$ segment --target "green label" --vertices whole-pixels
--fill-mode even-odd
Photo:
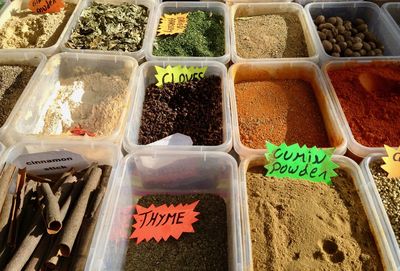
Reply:
[[[320,149],[316,147],[309,148],[304,145],[301,148],[297,143],[289,146],[284,143],[279,146],[267,142],[266,145],[267,151],[265,155],[267,161],[266,170],[266,176],[281,177],[287,177],[297,179],[301,179],[314,182],[324,182],[327,184],[332,184],[331,177],[338,176],[334,170],[339,167],[337,164],[333,163],[331,159],[335,148],[325,149]]]
[[[166,68],[158,67],[160,66],[155,66],[157,74],[155,76],[157,80],[157,86],[160,87],[166,83],[182,83],[197,79],[202,79],[204,78],[207,67],[193,67],[179,66],[181,65],[176,66],[172,66],[172,68],[169,64]]]

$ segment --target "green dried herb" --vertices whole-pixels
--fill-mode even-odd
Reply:
[[[211,57],[215,57],[224,55],[225,51],[224,24],[224,20],[223,16],[205,12],[203,11],[198,11],[194,12],[189,12],[188,19],[188,24],[184,33],[169,36],[158,36],[155,40],[153,54],[159,56],[188,56]]]
[[[147,7],[126,3],[118,5],[98,3],[94,2],[91,6],[87,7],[82,13],[77,26],[74,30],[69,40],[66,44],[67,47],[75,49],[86,49],[110,51],[119,51],[132,52],[140,50],[142,46],[145,30],[148,20],[148,11]]]

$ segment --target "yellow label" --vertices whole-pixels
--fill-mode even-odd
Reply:
[[[398,149],[392,148],[388,146],[385,145],[385,148],[388,155],[387,157],[383,157],[383,159],[386,164],[385,164],[381,166],[388,174],[388,178],[400,178],[400,145]]]
[[[199,80],[204,78],[207,67],[193,67],[179,66],[181,65],[176,66],[172,66],[168,65],[168,66],[164,68],[157,66],[155,68],[157,73],[155,76],[158,81],[156,85],[159,87],[166,83],[181,83],[186,82],[192,80]]]
[[[176,14],[165,14],[161,17],[160,24],[158,30],[158,36],[163,35],[171,35],[184,32],[187,26],[188,20],[188,13],[180,13]]]

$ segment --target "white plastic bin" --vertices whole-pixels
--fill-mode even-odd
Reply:
[[[146,42],[149,37],[149,33],[151,25],[152,18],[155,10],[155,2],[148,0],[128,0],[130,1],[122,0],[87,0],[89,1],[84,1],[76,15],[73,19],[66,32],[61,42],[61,50],[66,52],[83,53],[109,54],[118,55],[125,55],[133,57],[139,61],[144,58],[144,47],[147,42]],[[125,3],[129,3],[137,5],[141,5],[147,7],[148,11],[148,20],[145,31],[142,43],[142,47],[140,50],[133,52],[111,51],[96,50],[84,49],[72,49],[65,46],[66,43],[69,39],[72,33],[75,29],[78,23],[82,13],[84,9],[91,6],[93,2],[107,4],[113,4],[117,5]]]
[[[76,4],[76,6],[68,21],[56,42],[56,43],[51,46],[43,48],[28,48],[6,49],[0,49],[0,52],[4,52],[18,50],[30,52],[41,52],[48,57],[58,52],[59,52],[59,47],[68,27],[71,23],[74,16],[76,16],[77,10],[79,10],[80,6],[85,0],[68,0],[67,2]],[[5,8],[1,13],[0,20],[0,28],[2,28],[5,22],[8,21],[15,10],[28,9],[28,1],[20,0],[15,0],[8,4]]]
[[[25,99],[22,106],[23,110],[18,114],[13,123],[16,140],[23,138],[27,140],[39,140],[55,138],[60,139],[65,139],[77,141],[105,141],[117,143],[121,143],[125,129],[127,116],[132,104],[132,100],[134,95],[134,83],[135,71],[138,65],[136,59],[125,56],[119,56],[88,54],[61,53],[56,55],[49,59],[40,76],[37,83],[31,92],[29,99]],[[92,137],[84,136],[75,136],[66,134],[60,135],[50,135],[32,134],[35,126],[39,121],[41,113],[43,115],[48,108],[44,106],[49,100],[51,94],[55,92],[57,82],[63,78],[73,77],[80,78],[82,72],[77,69],[84,69],[85,72],[97,72],[107,75],[114,75],[121,76],[128,84],[128,93],[126,97],[126,103],[117,125],[109,135],[105,135]],[[109,91],[107,88],[102,91]]]
[[[361,170],[357,164],[352,160],[346,157],[338,155],[334,155],[332,161],[339,165],[340,169],[345,170],[353,179],[355,188],[357,191],[369,222],[371,231],[374,236],[377,247],[385,270],[394,270],[394,261],[388,244],[384,234],[384,229],[378,217],[378,214],[374,207],[372,197],[365,185],[365,184]],[[249,168],[256,166],[261,166],[266,164],[265,157],[261,156],[252,156],[247,158],[240,163],[239,170],[241,209],[242,226],[243,236],[243,256],[244,270],[253,270],[252,257],[252,247],[249,217],[246,174]]]
[[[137,86],[132,113],[129,118],[123,144],[125,150],[130,153],[140,149],[178,150],[197,151],[222,151],[226,152],[230,151],[232,144],[231,119],[230,113],[227,74],[226,67],[221,63],[213,61],[198,62],[188,61],[179,62],[173,61],[166,62],[156,61],[150,61],[141,65],[138,72]],[[167,67],[169,65],[173,66],[182,65],[180,66],[208,67],[204,77],[207,77],[213,75],[221,77],[222,101],[222,107],[223,143],[216,146],[203,146],[199,145],[187,146],[172,146],[138,145],[138,139],[141,123],[141,119],[146,88],[150,85],[157,82],[155,75],[156,73],[155,66]]]
[[[231,40],[231,57],[233,63],[244,62],[284,61],[307,60],[318,63],[319,60],[317,47],[312,36],[312,32],[307,23],[306,15],[302,6],[295,3],[249,3],[243,4],[235,4],[230,7],[230,18]],[[242,17],[274,14],[278,14],[280,13],[287,13],[296,14],[299,19],[303,30],[305,42],[306,41],[309,57],[290,58],[244,58],[238,55],[236,47],[235,20],[238,17]]]
[[[107,214],[100,218],[103,226],[96,239],[96,250],[88,262],[86,270],[123,270],[123,266],[128,243],[133,241],[128,239],[131,231],[131,227],[121,228],[121,225],[129,225],[131,217],[123,214],[123,208],[134,205],[141,196],[152,194],[178,194],[209,193],[221,196],[225,201],[227,207],[228,241],[228,254],[229,270],[242,270],[241,236],[239,210],[239,202],[237,168],[236,161],[227,154],[219,152],[190,152],[168,151],[158,153],[141,151],[137,153],[126,156],[121,164],[117,178],[118,182],[114,187],[113,197],[108,206]],[[116,232],[120,233],[116,239],[110,235]]]
[[[146,58],[149,61],[157,60],[158,61],[218,61],[227,64],[230,59],[230,46],[229,23],[229,12],[226,4],[217,2],[181,2],[166,2],[159,4],[153,17],[152,23],[147,41],[145,52]],[[225,53],[223,56],[213,57],[186,57],[164,56],[157,56],[153,55],[153,46],[161,16],[166,13],[181,13],[199,11],[199,10],[220,15],[224,17],[225,47]]]
[[[347,60],[368,59],[373,59],[378,57],[365,56],[363,57],[334,57],[327,54],[324,49],[318,35],[316,27],[313,21],[313,19],[322,14],[326,17],[339,16],[345,19],[353,21],[357,18],[361,18],[365,20],[370,30],[384,46],[384,57],[389,59],[393,56],[400,56],[400,35],[394,32],[392,28],[384,18],[385,16],[381,10],[376,4],[369,2],[365,2],[339,2],[319,3],[317,2],[309,4],[305,6],[309,26],[312,30],[313,35],[319,49],[320,61],[320,65],[329,60],[338,60],[343,59]]]
[[[46,62],[46,56],[39,52],[12,51],[6,52],[0,52],[0,65],[23,65],[36,66],[36,69],[21,95],[18,99],[6,121],[0,128],[0,139],[7,145],[12,144],[15,140],[12,133],[12,129],[11,125],[12,121],[18,112],[22,110],[21,106],[24,100],[30,97],[32,88],[36,83],[39,76]]]
[[[373,177],[370,170],[370,164],[375,161],[387,155],[386,153],[376,153],[368,155],[360,164],[362,171],[364,175],[366,185],[369,190],[371,195],[373,199],[373,208],[377,211],[378,218],[383,227],[384,233],[389,245],[395,261],[396,270],[400,270],[400,248],[395,236],[394,232],[378,191]]]
[[[261,155],[265,153],[267,149],[253,149],[246,146],[241,142],[239,129],[238,114],[235,91],[235,83],[251,81],[255,81],[277,79],[301,79],[309,82],[312,86],[322,115],[329,140],[335,149],[335,154],[345,154],[347,147],[347,141],[342,128],[336,116],[332,102],[329,96],[320,70],[317,65],[311,62],[301,61],[284,61],[280,62],[248,63],[238,63],[231,66],[228,74],[232,119],[233,139],[235,151],[242,157],[247,157],[251,155]]]
[[[383,12],[386,16],[386,17],[389,22],[389,24],[393,26],[396,31],[400,34],[400,2],[394,2],[390,3],[385,3],[382,7]]]

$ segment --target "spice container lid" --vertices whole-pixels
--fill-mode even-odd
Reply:
[[[235,4],[230,7],[230,21],[231,43],[231,56],[233,63],[244,62],[253,62],[276,61],[284,61],[307,60],[318,63],[319,57],[318,50],[313,38],[311,30],[308,25],[306,16],[303,7],[296,3],[242,3],[240,4]],[[309,57],[299,57],[277,58],[246,58],[238,55],[236,43],[235,24],[235,18],[240,17],[275,14],[279,14],[280,13],[288,13],[297,15],[302,27]]]
[[[124,149],[130,153],[142,149],[172,150],[201,151],[217,151],[230,152],[232,145],[232,139],[231,116],[229,102],[229,98],[227,75],[226,67],[221,63],[213,61],[204,61],[200,62],[190,61],[150,61],[144,63],[140,66],[138,71],[137,86],[134,100],[133,109],[128,119],[129,120],[124,138],[123,145]],[[223,136],[223,140],[222,144],[214,146],[197,145],[189,146],[179,146],[139,145],[138,140],[141,123],[142,112],[146,89],[149,85],[157,82],[155,75],[156,73],[155,66],[159,66],[164,68],[170,65],[172,66],[203,67],[208,67],[205,73],[205,77],[211,76],[213,75],[221,78],[222,102],[222,114]]]
[[[71,23],[73,18],[76,14],[84,0],[69,0],[66,2],[76,4],[75,8],[70,17],[59,37],[54,45],[48,47],[40,48],[26,48],[4,49],[0,49],[0,52],[5,52],[19,50],[17,51],[36,52],[40,52],[44,54],[49,57],[58,52],[61,41],[65,35],[66,31]],[[0,28],[5,24],[7,20],[11,18],[13,13],[17,10],[25,9],[29,7],[27,7],[27,1],[21,0],[16,0],[8,4],[5,8],[0,14]]]
[[[130,222],[130,216],[124,216],[122,210],[127,207],[135,205],[138,199],[143,195],[156,194],[177,194],[208,193],[220,195],[225,201],[227,207],[228,231],[228,256],[229,270],[242,270],[242,250],[239,203],[237,167],[237,163],[230,155],[220,152],[199,152],[165,151],[159,152],[143,150],[124,157],[119,167],[116,182],[107,203],[107,209],[98,220],[102,227],[95,237],[96,250],[90,255],[85,270],[123,270],[123,266],[128,243],[134,241],[128,239],[132,226],[120,227]],[[152,182],[157,179],[162,179],[157,182]],[[167,180],[168,185],[164,184]]]
[[[354,60],[354,58],[351,62],[344,60],[335,60],[329,61],[322,66],[323,75],[326,82],[329,95],[333,101],[334,109],[338,118],[338,120],[343,128],[345,137],[347,138],[348,145],[348,149],[355,155],[362,158],[366,157],[370,153],[384,152],[384,147],[368,147],[363,145],[356,141],[350,127],[341,105],[338,97],[333,86],[328,74],[328,70],[337,69],[348,66],[348,65],[365,64],[373,62],[400,62],[400,57],[392,57],[390,61],[386,58],[377,58],[374,60],[368,59],[370,60],[362,59]]]
[[[337,164],[338,164],[340,168],[346,171],[353,179],[354,185],[359,196],[370,225],[371,231],[373,235],[385,270],[394,270],[394,260],[384,234],[384,228],[379,219],[377,211],[374,206],[372,197],[366,186],[360,167],[352,160],[344,156],[338,155],[332,155],[332,161]],[[265,165],[265,157],[260,155],[256,156],[250,156],[241,161],[239,168],[239,173],[241,209],[243,240],[243,261],[245,270],[253,270],[252,255],[252,246],[250,228],[246,179],[247,170],[252,166]]]
[[[315,41],[319,49],[320,63],[321,65],[327,61],[332,60],[351,60],[368,59],[385,58],[390,59],[394,56],[400,56],[400,48],[398,45],[400,42],[400,35],[397,33],[393,33],[393,29],[388,23],[382,11],[375,3],[361,1],[359,2],[332,2],[326,3],[322,2],[308,3],[305,7],[309,28],[312,29],[312,33]],[[313,19],[321,14],[326,17],[337,16],[353,21],[357,18],[363,18],[371,31],[384,46],[384,56],[379,57],[375,56],[351,57],[335,57],[328,55],[325,51],[319,36],[315,25]]]
[[[32,93],[32,89],[36,84],[40,74],[45,66],[47,59],[45,55],[39,52],[31,52],[22,50],[18,51],[12,51],[4,52],[0,51],[0,65],[23,65],[36,66],[36,69],[22,93],[15,104],[6,121],[0,128],[0,138],[6,145],[10,145],[15,142],[15,136],[13,132],[13,128],[12,123],[17,114],[22,110],[22,105],[25,99],[29,99]]]
[[[39,76],[35,85],[30,93],[30,97],[25,99],[22,105],[23,111],[21,110],[14,119],[13,124],[13,131],[17,141],[22,139],[29,140],[62,139],[67,139],[71,141],[104,141],[117,143],[121,143],[125,129],[127,117],[131,109],[135,86],[135,75],[138,64],[134,58],[126,56],[86,54],[62,53],[54,56],[49,59]],[[96,77],[111,76],[116,77],[115,88],[117,85],[126,85],[126,96],[124,100],[124,104],[120,106],[115,116],[109,118],[114,124],[106,125],[102,125],[102,129],[108,125],[111,132],[103,135],[89,136],[76,136],[68,133],[49,135],[41,134],[39,129],[42,125],[44,130],[45,119],[52,103],[55,104],[59,89],[61,89],[61,81],[72,78],[69,82],[73,81],[73,88],[76,92],[71,99],[79,99],[78,104],[83,110],[83,105],[88,110],[87,105],[96,105],[102,103],[104,104],[105,98],[100,95],[112,90],[95,84],[100,84],[94,76],[87,79],[83,78],[91,74],[100,76]],[[102,123],[106,119],[108,115],[114,112],[103,112],[104,108],[99,106],[96,111],[89,113],[80,112],[78,117],[83,121],[91,117],[95,118],[94,122]],[[84,95],[86,88],[92,91],[95,90],[99,92],[99,99],[89,98],[86,99]],[[60,107],[60,111],[63,115],[71,113],[65,113],[64,107]],[[96,118],[97,112],[101,117]]]
[[[153,17],[148,39],[145,48],[145,55],[147,60],[150,61],[156,60],[157,61],[217,61],[226,64],[230,61],[230,45],[229,22],[229,14],[228,7],[225,3],[215,2],[181,2],[164,2],[157,6],[155,14]],[[157,56],[153,54],[153,46],[157,32],[161,16],[166,13],[177,13],[194,12],[196,11],[202,11],[220,15],[224,17],[224,27],[225,49],[224,55],[217,57],[204,57],[164,56]]]
[[[147,39],[149,38],[149,34],[151,26],[152,18],[154,16],[155,8],[158,3],[157,1],[145,0],[131,0],[127,1],[115,0],[100,0],[102,1],[94,0],[89,0],[83,2],[79,9],[72,20],[61,42],[61,50],[65,52],[83,53],[106,54],[121,55],[125,55],[133,57],[139,61],[144,59],[145,44],[147,44]],[[107,51],[102,50],[80,49],[73,49],[69,48],[65,45],[69,39],[72,33],[78,25],[82,13],[84,9],[91,6],[94,2],[96,3],[109,4],[113,4],[117,5],[121,4],[126,3],[145,6],[148,10],[148,19],[142,43],[142,46],[140,50],[133,52],[128,52],[107,50]]]
[[[400,34],[400,2],[392,2],[390,3],[386,3],[382,5],[382,10],[385,15],[386,15],[386,19],[388,20],[390,25]]]
[[[372,207],[376,210],[377,214],[377,218],[380,222],[383,228],[385,238],[386,238],[395,262],[396,270],[400,270],[400,249],[388,216],[380,196],[370,169],[370,164],[375,161],[382,158],[386,154],[380,153],[373,153],[366,156],[360,164],[361,169],[364,176],[366,186],[372,199]]]
[[[282,61],[280,62],[248,63],[237,63],[231,66],[228,73],[228,77],[232,118],[233,142],[235,151],[242,157],[247,157],[253,155],[261,155],[265,153],[266,149],[253,149],[246,146],[242,143],[240,136],[238,113],[235,90],[235,83],[239,82],[278,79],[299,79],[307,81],[312,85],[322,115],[329,140],[335,149],[335,154],[345,154],[347,147],[347,141],[343,130],[337,118],[333,103],[328,94],[325,83],[323,79],[321,71],[317,65],[308,61]]]

